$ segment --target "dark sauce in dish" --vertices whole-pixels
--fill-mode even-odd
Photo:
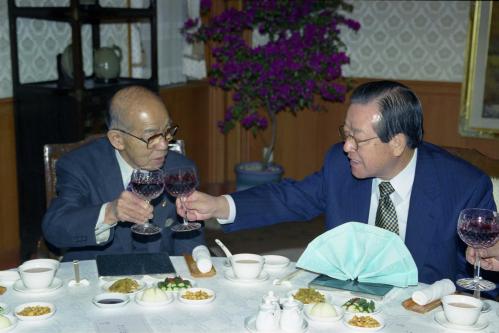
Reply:
[[[115,304],[123,303],[125,301],[121,299],[116,299],[110,298],[108,299],[104,299],[97,301],[97,303],[104,304],[108,305]]]

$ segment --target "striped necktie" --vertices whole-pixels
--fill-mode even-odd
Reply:
[[[379,185],[380,196],[379,203],[376,215],[375,226],[391,231],[397,234],[399,234],[397,217],[394,205],[390,198],[390,194],[394,192],[394,190],[390,182],[381,182]]]

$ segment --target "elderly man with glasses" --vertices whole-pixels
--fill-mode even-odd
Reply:
[[[57,185],[57,196],[52,202],[44,218],[42,226],[45,239],[52,245],[65,251],[64,260],[83,259],[94,259],[97,254],[106,253],[156,252],[165,251],[173,255],[188,253],[196,246],[204,243],[203,230],[180,233],[171,232],[171,224],[179,223],[175,208],[174,199],[165,192],[149,203],[127,189],[133,171],[139,169],[152,170],[188,166],[195,166],[193,162],[177,152],[168,151],[168,144],[174,137],[178,129],[172,122],[163,102],[159,96],[145,88],[138,86],[132,86],[119,90],[111,100],[109,114],[109,128],[107,136],[96,140],[63,156],[56,164]],[[131,232],[130,227],[134,224],[142,224],[150,220],[162,230],[157,235],[138,235]]]
[[[385,228],[399,235],[410,251],[418,268],[419,281],[429,283],[445,278],[455,279],[459,275],[466,275],[465,245],[459,240],[456,229],[459,214],[462,209],[472,207],[496,209],[492,193],[492,183],[488,176],[468,163],[455,157],[438,147],[423,141],[423,118],[421,105],[417,97],[408,87],[394,81],[375,81],[360,85],[353,92],[344,123],[339,129],[343,142],[333,146],[326,155],[323,168],[300,181],[286,180],[276,184],[267,184],[225,196],[215,197],[196,191],[183,202],[189,210],[187,215],[191,220],[217,217],[226,231],[258,227],[288,221],[309,220],[321,214],[325,215],[326,228],[330,229],[349,221],[363,222]],[[180,215],[184,210],[177,209]]]

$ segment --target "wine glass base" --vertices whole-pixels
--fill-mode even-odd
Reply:
[[[144,224],[136,224],[131,227],[132,232],[142,235],[153,235],[157,234],[161,232],[161,228],[152,224],[148,223]]]
[[[496,287],[495,283],[491,282],[487,280],[470,278],[464,278],[456,281],[457,285],[463,288],[470,290],[474,290],[487,291],[494,290]]]
[[[489,303],[485,301],[483,301],[483,305],[481,311],[481,313],[486,313],[490,311],[491,309],[491,307]]]
[[[177,232],[187,232],[196,230],[200,228],[201,228],[201,224],[196,222],[191,222],[187,223],[182,223],[174,225],[171,228],[172,231]]]

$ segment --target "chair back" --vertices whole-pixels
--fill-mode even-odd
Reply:
[[[46,144],[43,151],[44,159],[45,186],[46,194],[46,206],[49,207],[51,201],[56,195],[56,164],[59,158],[63,155],[85,144],[98,138],[104,136],[101,134],[90,136],[80,141],[68,143],[64,143]]]

